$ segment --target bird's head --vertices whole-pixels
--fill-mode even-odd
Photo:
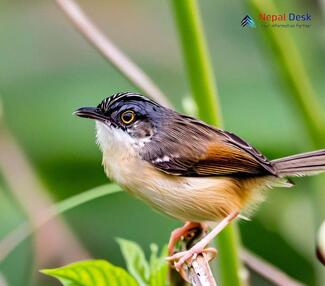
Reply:
[[[124,146],[127,144],[132,144],[141,147],[144,143],[149,141],[159,128],[168,109],[149,99],[139,94],[128,92],[123,93],[118,93],[106,98],[96,107],[84,107],[80,108],[73,113],[78,116],[97,120],[96,121],[97,135],[98,142],[102,150],[113,144],[120,144]]]

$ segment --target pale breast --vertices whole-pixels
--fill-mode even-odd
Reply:
[[[135,167],[136,165],[135,163],[136,159],[134,155],[126,150],[124,150],[122,154],[111,152],[103,152],[103,164],[106,175],[110,178],[115,181],[119,184],[125,186],[129,185],[133,178],[134,174],[137,170]]]

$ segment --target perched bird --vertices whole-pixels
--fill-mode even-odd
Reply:
[[[83,107],[74,112],[77,116],[96,119],[97,141],[103,153],[103,165],[107,176],[118,183],[130,193],[147,202],[153,207],[172,217],[187,222],[184,227],[173,232],[169,247],[171,252],[176,240],[195,223],[210,221],[220,221],[218,225],[200,241],[189,250],[172,255],[171,259],[175,260],[175,267],[180,270],[183,263],[196,254],[202,252],[211,240],[236,217],[241,213],[248,212],[264,198],[265,190],[276,186],[289,188],[294,184],[285,177],[292,176],[313,175],[325,170],[325,149],[291,156],[270,161],[252,146],[234,134],[214,127],[194,118],[165,107],[137,93],[125,92],[115,94],[105,99],[96,107]]]

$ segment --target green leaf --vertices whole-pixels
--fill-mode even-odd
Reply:
[[[118,238],[117,241],[121,249],[122,254],[126,262],[127,268],[128,270],[141,286],[145,286],[149,285],[150,274],[150,270],[149,265],[146,259],[143,251],[137,243],[124,239]]]
[[[129,274],[123,269],[115,266],[103,260],[88,260],[70,264],[60,268],[52,269],[47,269],[41,270],[41,272],[48,275],[56,278],[65,286],[133,286],[137,286],[138,284],[133,277]]]
[[[149,259],[150,269],[150,277],[149,282],[150,286],[164,286],[168,285],[167,279],[168,269],[168,264],[165,258],[166,258],[167,254],[167,246],[165,246],[162,250],[160,254],[160,256],[158,256],[158,247],[155,243],[150,245],[151,252],[150,261]]]

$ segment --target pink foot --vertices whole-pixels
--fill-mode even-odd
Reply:
[[[190,222],[186,222],[185,225],[181,227],[174,230],[171,234],[170,239],[168,245],[168,249],[169,255],[172,255],[174,253],[174,249],[177,241],[181,239],[194,229],[197,228],[202,227],[203,229],[207,229],[207,226],[203,224],[199,223],[192,222],[188,221]]]

